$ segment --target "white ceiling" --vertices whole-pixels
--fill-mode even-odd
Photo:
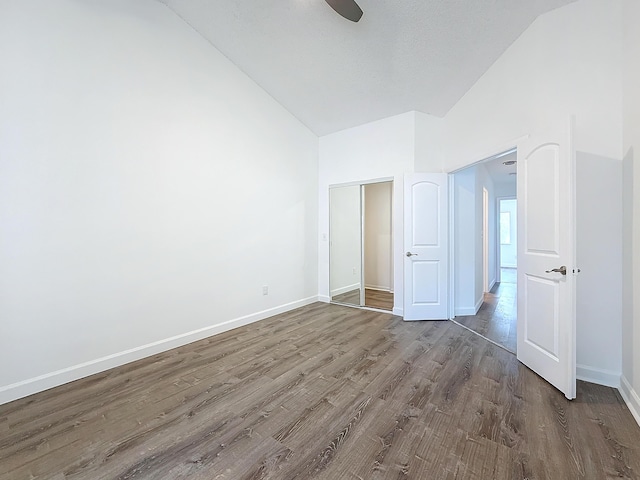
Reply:
[[[517,164],[509,165],[504,165],[504,162],[513,161],[517,161],[517,153],[514,151],[505,155],[499,155],[482,163],[484,165],[495,184],[506,184],[513,185],[517,182],[515,174],[517,169]]]
[[[414,110],[443,117],[518,36],[541,14],[576,0],[411,0],[395,1],[357,0],[365,15],[356,24],[339,16],[322,0],[159,0],[171,8],[302,122],[320,136],[371,121]]]

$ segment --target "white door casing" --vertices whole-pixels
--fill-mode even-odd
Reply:
[[[448,174],[406,174],[404,185],[404,320],[436,320],[448,318],[448,246]]]
[[[571,400],[576,397],[575,287],[575,193],[575,155],[573,143],[573,119],[567,126],[551,128],[544,132],[534,133],[518,145],[517,181],[518,201],[518,258],[517,356],[520,361],[561,391]],[[566,276],[557,271],[562,267],[566,267]]]

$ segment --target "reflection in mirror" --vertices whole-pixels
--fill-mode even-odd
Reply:
[[[362,252],[361,229],[361,200],[360,185],[350,185],[352,186],[334,187],[330,188],[330,287],[331,301],[353,305],[361,306],[361,266]]]
[[[392,243],[392,196],[393,182],[381,182],[364,185],[363,203],[364,207],[364,268],[365,306],[386,310],[393,310],[393,266]]]
[[[393,297],[392,198],[393,184],[390,180],[365,184],[331,187],[329,192],[330,204],[330,282],[331,302],[387,310],[393,310]]]

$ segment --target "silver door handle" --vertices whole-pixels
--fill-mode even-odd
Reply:
[[[565,275],[567,274],[567,270],[566,266],[561,266],[561,267],[548,270],[544,271],[547,273],[554,273],[552,272],[558,273],[562,273],[560,274]]]
[[[417,256],[419,255],[414,253],[408,252],[406,252],[406,256],[409,257],[413,256]]]

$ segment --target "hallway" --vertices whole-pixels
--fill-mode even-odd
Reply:
[[[477,314],[472,316],[456,316],[455,321],[477,333],[499,344],[512,353],[516,353],[517,343],[517,298],[516,269],[508,268],[501,268],[501,283],[497,283],[490,292],[484,294],[484,301]]]

